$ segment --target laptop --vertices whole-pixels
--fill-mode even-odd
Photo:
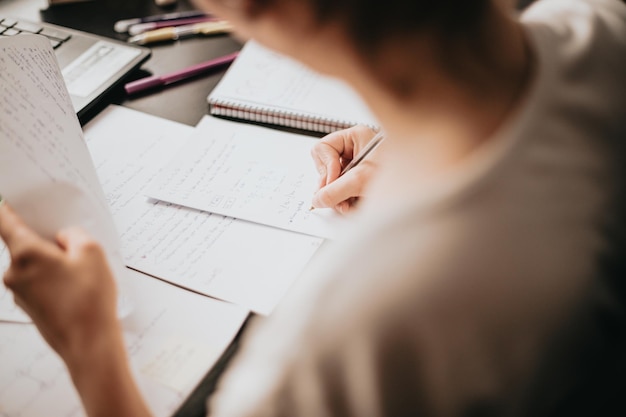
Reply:
[[[95,104],[98,99],[115,86],[130,72],[141,65],[150,55],[149,49],[132,45],[79,31],[46,23],[37,22],[7,17],[0,15],[0,40],[4,37],[25,34],[37,34],[47,37],[54,49],[74,107],[79,119]]]

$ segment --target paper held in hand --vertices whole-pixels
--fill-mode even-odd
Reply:
[[[102,244],[118,281],[121,296],[119,308],[120,317],[125,315],[131,310],[123,279],[126,269],[122,261],[118,236],[93,164],[55,56],[48,39],[38,36],[25,35],[0,40],[0,192],[6,200],[32,228],[46,238],[53,239],[56,232],[64,227],[81,226]],[[9,297],[1,297],[0,314],[12,308],[6,304]],[[8,256],[0,254],[0,269],[6,270]]]

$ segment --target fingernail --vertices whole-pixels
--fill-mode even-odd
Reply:
[[[337,205],[337,211],[341,214],[345,214],[348,212],[349,208],[349,205],[345,200]]]

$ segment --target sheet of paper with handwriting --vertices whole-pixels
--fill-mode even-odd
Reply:
[[[215,363],[237,333],[249,313],[246,309],[184,290],[134,271],[129,271],[128,281],[134,292],[142,294],[131,315],[124,320],[123,325],[127,349],[133,371],[141,391],[155,416],[163,417],[170,416],[183,402],[206,373]],[[66,368],[58,356],[47,345],[33,325],[0,323],[0,416],[38,417],[43,416],[68,417],[85,416],[84,411]]]
[[[200,293],[235,303],[262,314],[270,314],[321,244],[322,239],[269,227],[146,198],[147,188],[159,171],[185,144],[194,128],[113,105],[86,126],[85,136],[121,236],[124,258],[128,266]]]
[[[283,229],[331,239],[340,232],[343,219],[330,209],[310,210],[312,197],[317,185],[319,176],[309,153],[317,139],[306,136],[222,120],[207,116],[201,121],[193,135],[182,150],[160,173],[148,193],[153,198],[193,208]]]
[[[40,36],[23,35],[0,40],[0,192],[28,225],[44,237],[53,240],[58,230],[71,226],[82,226],[103,245],[119,283],[123,287],[123,276],[126,272],[120,254],[120,248],[117,233],[88,150],[83,139],[83,134],[69,97],[53,50],[48,40]],[[121,290],[120,316],[126,314],[131,307]],[[0,300],[0,320],[7,309],[6,296]],[[3,272],[7,267],[6,262],[1,266]]]

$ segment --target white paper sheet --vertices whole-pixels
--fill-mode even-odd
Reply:
[[[121,236],[125,261],[129,266],[195,291],[238,304],[262,314],[269,314],[321,244],[321,239],[289,232],[152,200],[145,197],[147,187],[160,168],[185,144],[187,136],[194,131],[190,127],[113,105],[86,126],[85,136]]]
[[[314,167],[310,154],[311,149],[317,139],[305,136],[222,120],[207,116],[201,121],[193,135],[178,155],[159,174],[149,190],[149,195],[155,199],[301,233],[328,238],[335,236],[341,229],[343,218],[329,209],[310,210],[312,197],[318,181],[318,174]]]
[[[9,290],[2,284],[0,284],[0,322],[7,321],[7,322],[26,323],[30,323],[31,321],[29,317],[18,307],[17,307],[13,301],[13,296]],[[0,269],[3,271],[10,261],[8,250],[0,244]]]
[[[48,239],[53,239],[56,231],[69,226],[82,226],[103,245],[119,283],[123,285],[124,266],[119,251],[119,240],[87,148],[83,140],[82,131],[74,111],[52,48],[46,37],[26,35],[0,39],[0,193],[32,228]],[[130,308],[128,302],[121,304],[120,315],[126,314]],[[0,314],[10,308],[5,301],[1,301]],[[4,271],[7,266],[6,262],[0,265],[0,270]],[[123,290],[121,294],[128,295],[128,291]]]
[[[130,270],[128,280],[136,292],[142,294],[131,315],[124,320],[125,339],[132,367],[141,390],[155,416],[169,416],[179,407],[208,370],[212,367],[236,334],[247,315],[247,311],[239,307],[183,290]],[[73,417],[84,415],[80,402],[64,365],[59,358],[45,343],[33,325],[0,323],[0,416],[38,417],[42,416]]]

